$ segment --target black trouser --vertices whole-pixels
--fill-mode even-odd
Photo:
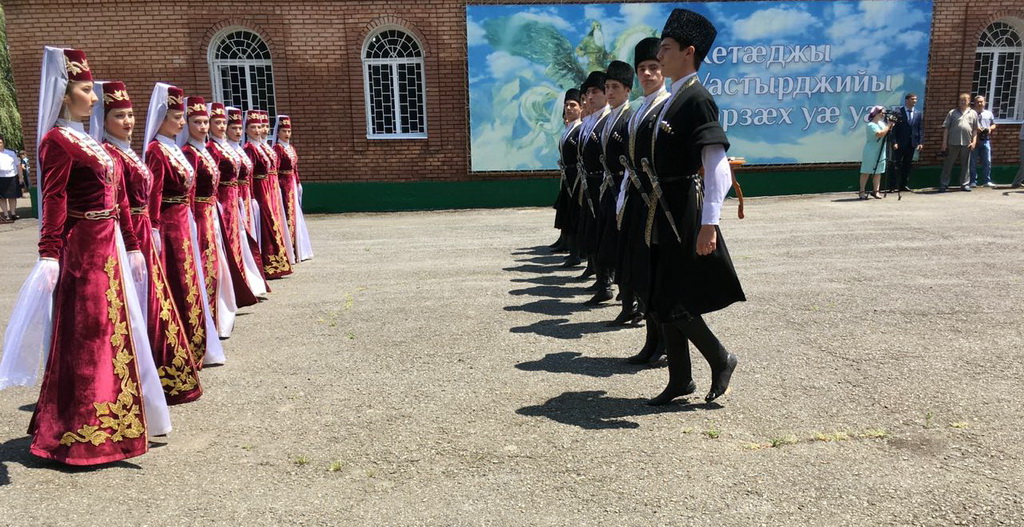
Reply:
[[[689,356],[688,341],[693,343],[704,357],[710,366],[713,372],[725,367],[728,360],[728,352],[706,324],[700,315],[687,320],[680,320],[672,322],[665,322],[661,324],[662,336],[668,358],[670,371],[670,383],[688,383],[692,378],[691,364]]]
[[[909,185],[909,177],[912,165],[915,148],[909,143],[904,144],[899,144],[898,147],[893,149],[892,170],[890,170],[890,177],[888,183],[888,189],[893,190]]]

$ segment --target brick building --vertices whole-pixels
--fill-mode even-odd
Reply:
[[[180,85],[187,93],[210,97],[230,84],[245,84],[241,77],[273,75],[272,94],[245,93],[241,96],[265,104],[269,96],[276,112],[291,115],[295,123],[294,142],[300,151],[307,206],[314,210],[367,210],[549,204],[557,186],[556,173],[474,173],[470,171],[466,0],[381,1],[313,0],[184,1],[176,2],[85,0],[4,0],[10,50],[27,139],[35,136],[39,70],[43,45],[61,45],[85,49],[97,79],[124,79],[135,102],[141,131],[150,90],[157,80]],[[1005,23],[1024,36],[1024,5],[1018,0],[967,1],[935,0],[927,87],[924,101],[927,131],[937,131],[946,110],[953,107],[957,93],[972,88],[979,39],[993,23]],[[747,194],[758,195],[852,189],[852,164],[749,168],[740,177]],[[1022,107],[994,138],[997,179],[1007,182],[1017,162],[1017,135],[1024,112]],[[364,60],[375,39],[391,35],[413,46],[398,50],[399,60],[382,55],[380,61]],[[928,143],[915,183],[922,186],[937,179],[937,142]],[[368,109],[366,100],[374,98],[365,75],[373,74],[376,86],[396,95],[390,103],[409,103],[397,112],[386,100]],[[1016,78],[1011,80],[1019,94],[1024,75],[1020,50],[1010,45],[1008,59],[1016,61]],[[253,46],[253,50],[223,49],[226,38]],[[408,93],[396,90],[393,79],[404,80]]]

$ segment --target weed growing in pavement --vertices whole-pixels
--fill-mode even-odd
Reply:
[[[309,464],[310,463],[310,459],[306,456],[304,455],[300,455],[295,459],[294,463],[299,466],[304,466]]]
[[[799,438],[795,435],[791,434],[788,434],[783,436],[770,439],[769,444],[774,448],[778,448],[784,446],[796,444],[800,442]]]
[[[868,439],[883,439],[888,437],[888,433],[885,429],[877,428],[869,429],[864,431],[861,437]]]
[[[960,422],[953,422],[948,425],[952,428],[959,429],[965,429],[969,427],[968,423],[963,421],[958,421]]]
[[[328,468],[329,473],[330,472],[337,472],[341,470],[344,464],[340,461],[332,461]]]
[[[241,448],[246,451],[251,451],[255,448],[253,447],[255,446],[246,444],[247,445],[242,445]]]
[[[818,441],[827,442],[832,442],[845,441],[850,438],[848,433],[843,431],[837,431],[832,433],[828,433],[814,432],[814,439]]]
[[[346,338],[348,338],[349,340],[353,340],[355,339],[355,335],[353,332],[349,332],[346,334]]]
[[[742,447],[748,450],[758,450],[762,449],[766,447],[766,445],[759,443],[754,443],[750,442],[752,443],[745,443]]]
[[[695,429],[691,427],[687,427],[685,428],[684,428],[680,431],[684,434],[689,434],[694,432],[696,430]]]
[[[705,436],[710,439],[718,439],[721,435],[721,431],[715,424],[711,424],[708,429],[703,432]]]
[[[931,410],[930,410],[926,412],[925,417],[925,422],[924,427],[927,428],[932,428],[935,415],[934,414]]]

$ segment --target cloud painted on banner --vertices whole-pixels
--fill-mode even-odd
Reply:
[[[814,15],[798,9],[776,8],[768,8],[756,12],[746,18],[736,21],[733,26],[733,33],[737,40],[747,42],[770,38],[782,38],[802,35],[822,25]]]
[[[572,24],[562,17],[550,12],[540,11],[530,11],[519,13],[518,16],[526,20],[530,20],[536,22],[549,24],[560,31],[567,32],[573,32],[575,30]]]
[[[503,80],[532,71],[542,74],[544,68],[537,65],[525,58],[513,55],[504,51],[498,51],[488,55],[487,61],[491,75],[495,80]]]
[[[485,45],[487,44],[486,36],[486,32],[480,24],[471,19],[467,19],[467,43],[470,47],[474,46]]]

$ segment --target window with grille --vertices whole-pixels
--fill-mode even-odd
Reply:
[[[212,41],[209,56],[214,99],[228,106],[233,106],[243,110],[256,109],[266,110],[272,117],[276,116],[276,107],[273,71],[269,47],[256,33],[242,29],[231,29]]]
[[[993,113],[997,121],[1024,122],[1024,84],[1021,79],[1024,75],[1024,40],[1020,29],[1009,23],[1000,21],[992,24],[981,35],[976,53],[974,79],[971,92],[987,97],[989,108]]]
[[[424,64],[421,46],[410,34],[398,29],[386,29],[371,35],[366,42],[363,56],[364,78],[367,119],[367,137],[377,139],[426,138],[426,126]]]

